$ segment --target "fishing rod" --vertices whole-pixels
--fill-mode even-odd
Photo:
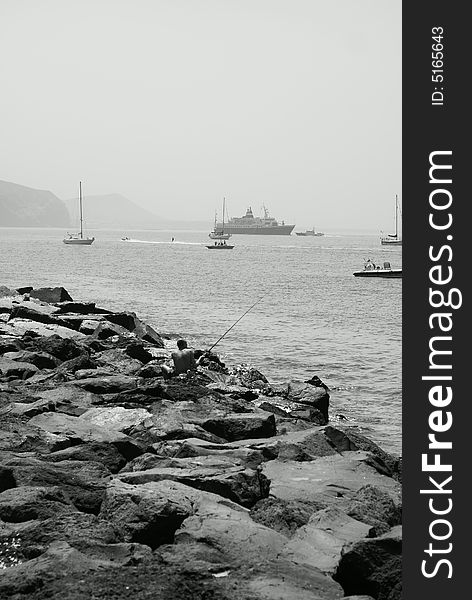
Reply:
[[[218,340],[211,346],[207,352],[211,352],[211,351],[229,332],[244,316],[248,313],[264,298],[266,294],[265,294],[260,298],[248,309],[240,316],[236,322],[232,324]]]

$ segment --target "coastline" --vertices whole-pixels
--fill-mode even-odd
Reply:
[[[100,589],[99,598],[144,597],[150,587],[163,598],[267,599],[342,598],[360,594],[381,600],[397,600],[401,593],[401,459],[386,452],[366,437],[329,416],[329,390],[316,375],[310,380],[271,384],[258,370],[244,365],[223,366],[215,354],[194,374],[163,381],[160,364],[171,357],[160,335],[131,312],[111,312],[90,302],[75,302],[63,288],[9,290],[0,287],[0,592],[7,598],[89,598]]]

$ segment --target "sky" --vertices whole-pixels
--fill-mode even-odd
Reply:
[[[0,0],[0,32],[1,80],[0,179],[51,191],[62,199],[76,197],[79,179],[89,195],[119,193],[166,219],[212,220],[225,197],[229,216],[242,216],[250,205],[257,216],[265,205],[272,216],[301,228],[393,230],[395,193],[401,202],[401,0],[55,0]]]

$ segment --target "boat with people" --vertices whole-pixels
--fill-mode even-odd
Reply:
[[[83,183],[79,182],[79,200],[80,222],[80,232],[73,234],[67,233],[68,237],[63,239],[63,243],[67,245],[90,245],[94,242],[95,238],[93,237],[84,237],[83,232],[83,207],[82,188],[82,184]]]
[[[315,232],[315,228],[314,227],[310,230],[306,230],[305,232],[295,232],[297,236],[308,236],[306,237],[313,236],[322,236],[326,235],[322,232]]]
[[[402,278],[402,268],[392,268],[390,262],[386,261],[383,262],[383,266],[377,265],[369,258],[369,259],[365,261],[364,268],[363,270],[354,272],[353,275],[356,277],[369,277],[392,278]]]
[[[213,250],[213,249],[222,250],[230,250],[234,248],[234,244],[227,244],[226,240],[215,240],[213,244],[206,245],[207,248]]]
[[[400,211],[398,203],[398,195],[395,195],[395,234],[388,234],[384,236],[382,231],[381,243],[382,245],[395,246],[402,246],[402,240],[399,234],[398,223],[398,215]]]
[[[296,225],[286,225],[284,221],[280,223],[274,218],[270,216],[267,208],[263,206],[264,217],[255,217],[251,207],[248,208],[245,215],[241,217],[233,217],[229,219],[224,229],[225,233],[234,234],[259,235],[290,235]],[[218,229],[223,224],[217,223]]]

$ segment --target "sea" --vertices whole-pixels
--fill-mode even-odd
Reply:
[[[271,382],[305,381],[316,374],[329,386],[331,399],[330,412],[332,419],[357,428],[389,452],[401,455],[401,405],[402,279],[354,278],[353,272],[361,269],[369,257],[376,265],[388,260],[394,268],[402,265],[402,248],[381,246],[379,235],[328,233],[321,237],[232,235],[234,250],[208,251],[208,231],[166,230],[139,231],[91,230],[87,233],[96,237],[92,246],[69,246],[62,243],[64,231],[57,229],[21,228],[0,228],[0,284],[13,288],[25,286],[64,286],[76,301],[94,301],[99,306],[115,310],[131,310],[161,333],[171,337],[170,346],[181,336],[196,348],[210,348],[251,306],[255,305],[214,348],[227,365],[242,363],[258,368]]]

